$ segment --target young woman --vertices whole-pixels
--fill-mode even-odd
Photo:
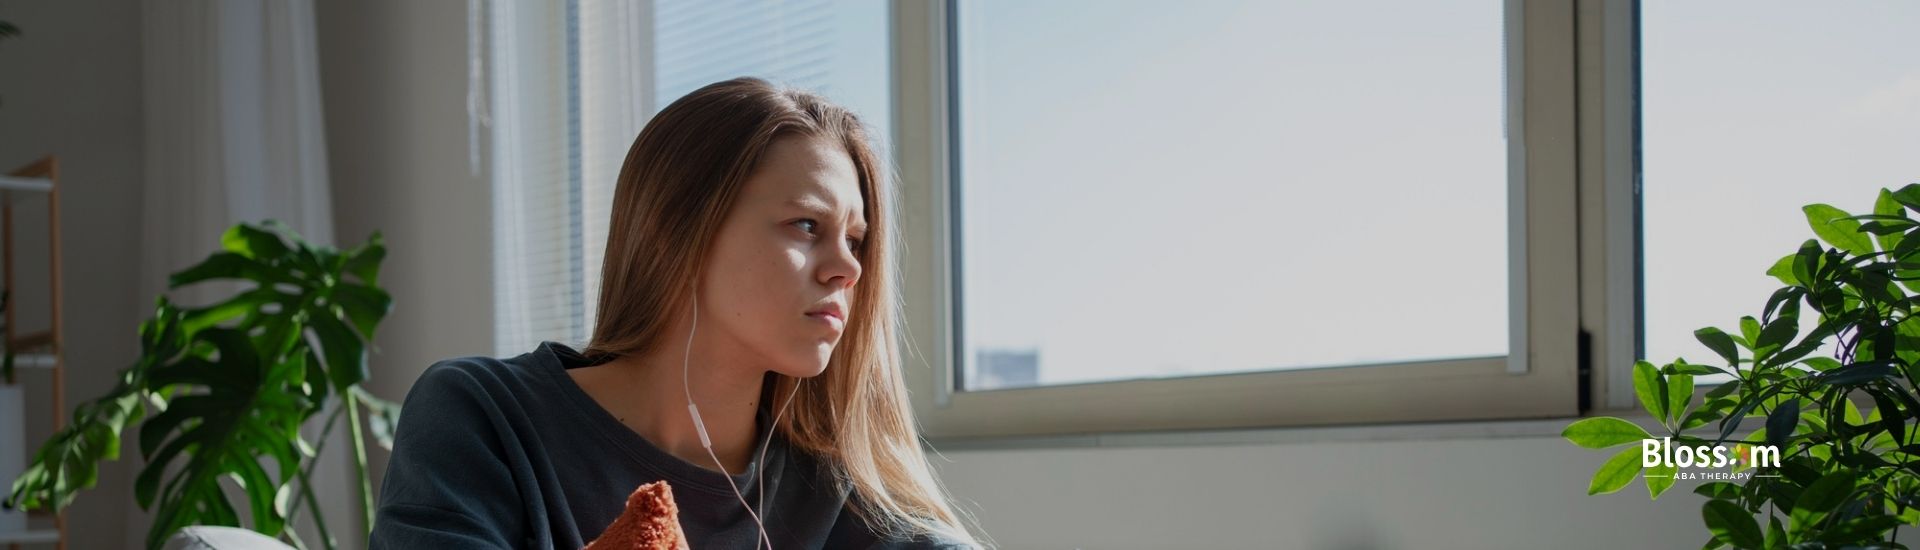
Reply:
[[[651,119],[629,150],[615,192],[594,334],[582,351],[552,341],[514,358],[463,357],[431,365],[408,393],[384,480],[371,541],[372,548],[581,548],[614,521],[634,488],[660,479],[669,482],[691,548],[975,548],[981,545],[965,528],[923,453],[901,376],[891,200],[883,162],[869,146],[867,131],[853,113],[813,95],[745,77],[708,85],[674,102]]]

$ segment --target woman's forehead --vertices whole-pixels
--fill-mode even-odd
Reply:
[[[864,218],[859,180],[850,157],[840,145],[816,138],[787,137],[774,141],[742,192],[753,202],[830,213],[852,213],[854,219]]]

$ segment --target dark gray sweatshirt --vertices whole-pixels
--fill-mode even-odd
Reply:
[[[370,547],[374,549],[507,548],[578,549],[599,535],[623,510],[628,495],[642,484],[667,479],[678,506],[682,526],[693,550],[755,548],[758,530],[721,473],[698,466],[665,452],[620,422],[584,392],[564,370],[589,365],[580,353],[562,344],[546,341],[534,351],[511,358],[465,357],[440,361],[426,370],[407,394],[381,490]],[[950,539],[881,540],[850,510],[850,491],[836,487],[830,473],[811,454],[792,449],[777,435],[766,450],[764,484],[766,499],[763,517],[774,549],[956,549],[969,547]],[[774,400],[763,398],[752,466],[732,480],[759,512],[761,492],[754,479]]]

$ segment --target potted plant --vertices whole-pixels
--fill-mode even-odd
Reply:
[[[255,284],[234,296],[204,307],[182,308],[161,296],[153,317],[140,326],[141,354],[109,393],[77,407],[71,423],[46,441],[11,489],[7,508],[65,508],[79,491],[95,485],[98,462],[119,457],[123,431],[138,423],[137,445],[147,462],[134,483],[138,505],[155,513],[145,544],[155,549],[181,528],[193,525],[242,526],[234,503],[229,501],[219,481],[226,478],[243,491],[253,530],[302,545],[290,522],[304,505],[327,548],[336,544],[313,494],[310,472],[336,422],[344,415],[351,434],[361,508],[370,529],[373,509],[363,429],[388,446],[399,406],[369,394],[360,385],[368,377],[367,346],[392,301],[376,282],[386,250],[377,231],[365,244],[346,251],[310,244],[271,219],[261,225],[239,224],[223,233],[220,252],[170,277],[169,289],[214,280],[239,280]],[[301,426],[324,420],[317,446],[301,436]],[[278,475],[270,475],[261,462],[271,460]]]
[[[1715,366],[1679,359],[1660,367],[1641,360],[1633,366],[1634,391],[1641,406],[1661,426],[1657,435],[1619,417],[1594,417],[1571,423],[1562,436],[1578,446],[1599,449],[1628,445],[1602,465],[1590,481],[1589,494],[1613,493],[1640,476],[1655,500],[1675,483],[1674,449],[1686,448],[1701,456],[1733,443],[1732,480],[1701,483],[1692,491],[1706,498],[1702,519],[1711,536],[1703,548],[1906,548],[1892,541],[1900,525],[1920,524],[1920,448],[1913,420],[1920,415],[1920,318],[1920,224],[1909,213],[1920,212],[1920,183],[1896,191],[1880,190],[1872,214],[1855,215],[1821,203],[1802,208],[1816,238],[1776,262],[1765,272],[1782,283],[1755,316],[1741,317],[1737,330],[1701,328],[1694,336],[1718,356]],[[1733,375],[1695,402],[1694,377],[1709,374]],[[1777,463],[1748,461],[1754,448],[1779,450]],[[1662,456],[1647,467],[1649,447],[1657,447]],[[1813,329],[1802,334],[1802,316],[1810,316]],[[1742,426],[1756,426],[1749,435],[1735,437]]]

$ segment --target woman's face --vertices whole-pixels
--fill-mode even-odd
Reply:
[[[863,271],[854,253],[867,233],[858,177],[849,155],[837,144],[813,137],[787,136],[774,141],[750,175],[722,223],[701,276],[699,299],[701,333],[711,330],[727,356],[789,376],[812,377],[823,371],[853,310],[852,289]]]

